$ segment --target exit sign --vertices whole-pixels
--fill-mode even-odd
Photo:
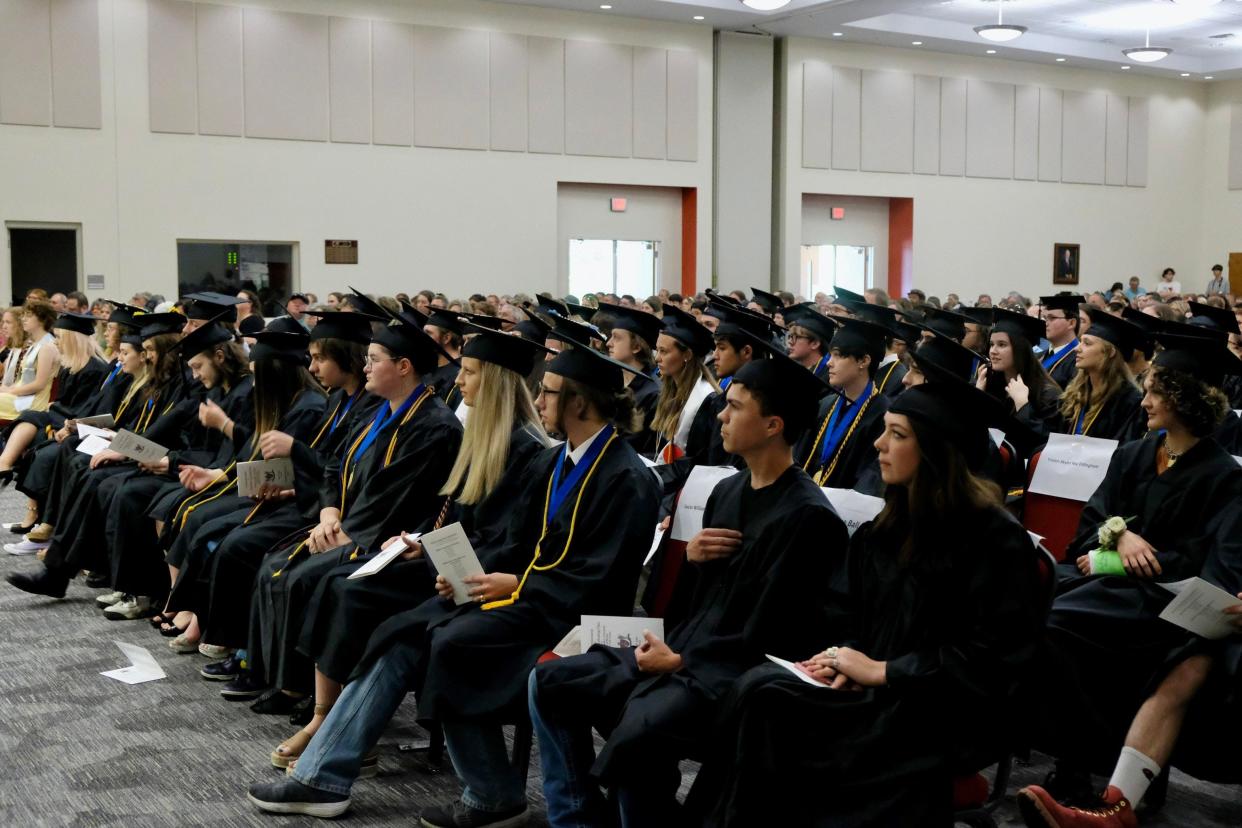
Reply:
[[[610,199],[610,210],[613,212],[625,212],[627,209],[627,199],[622,197],[620,198],[615,197]]]
[[[845,217],[845,207],[831,207],[831,219],[835,221],[843,220]]]

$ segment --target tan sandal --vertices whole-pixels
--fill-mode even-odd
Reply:
[[[311,733],[304,728],[282,743],[270,754],[271,762],[274,767],[288,769],[304,751],[313,737]],[[314,709],[314,715],[326,715],[330,709],[331,705],[315,704]]]

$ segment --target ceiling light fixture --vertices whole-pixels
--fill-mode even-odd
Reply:
[[[1126,49],[1122,50],[1123,54],[1130,59],[1143,63],[1152,63],[1166,58],[1173,50],[1163,47],[1150,47],[1150,29],[1146,30],[1145,46]]]
[[[692,18],[697,21],[702,21],[706,18],[702,15],[696,15]]]
[[[1212,80],[1214,76],[1208,75],[1203,77],[1206,80]]]
[[[1183,77],[1190,77],[1190,73],[1186,72],[1188,73],[1181,73],[1180,76]]]
[[[598,7],[602,10],[610,10],[614,7],[611,6],[613,5],[603,4]]]
[[[839,37],[843,36],[843,32],[833,32],[832,35],[834,37]]]
[[[1123,70],[1129,70],[1131,67],[1128,65],[1122,65],[1120,68]]]
[[[1065,62],[1067,58],[1061,57],[1057,57],[1059,58],[1055,58],[1056,62]]]
[[[752,9],[759,11],[771,11],[779,9],[789,4],[792,0],[741,0],[742,4]]]
[[[998,22],[994,25],[975,26],[974,30],[980,37],[993,42],[1006,42],[1011,41],[1019,37],[1027,31],[1026,27],[1003,23],[1003,0],[998,1]]]
[[[997,50],[993,49],[988,49],[987,51],[986,49],[986,54],[992,55],[997,53]]]
[[[919,46],[923,45],[923,41],[912,41],[911,44],[913,46]]]

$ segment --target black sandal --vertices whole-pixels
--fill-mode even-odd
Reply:
[[[151,626],[164,634],[165,625],[172,625],[177,613],[175,612],[162,612],[148,620]]]
[[[161,624],[158,628],[158,630],[161,636],[172,638],[185,633],[188,628],[180,628],[169,622]]]

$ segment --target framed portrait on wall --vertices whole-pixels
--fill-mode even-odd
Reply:
[[[1080,244],[1054,243],[1054,259],[1053,284],[1060,285],[1079,285],[1080,257]]]

